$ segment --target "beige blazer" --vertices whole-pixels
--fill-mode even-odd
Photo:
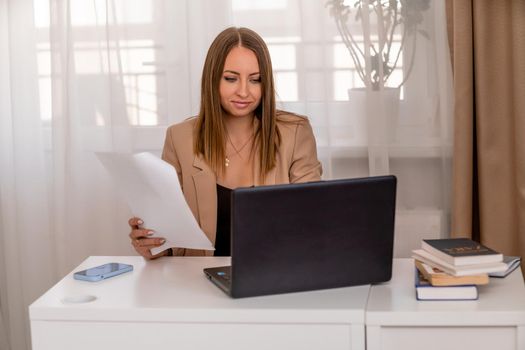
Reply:
[[[175,125],[170,126],[167,130],[162,158],[175,167],[186,200],[192,212],[202,229],[214,245],[215,245],[217,213],[216,175],[201,156],[194,155],[193,148],[194,127],[196,120],[195,116]],[[254,185],[266,185],[316,181],[321,180],[322,168],[317,156],[316,144],[310,123],[306,118],[290,114],[279,115],[277,126],[281,134],[281,145],[276,156],[276,166],[267,174],[264,184],[259,177],[259,164],[255,161],[254,170],[255,177]],[[213,255],[213,251],[209,251],[185,249],[174,249],[175,255]]]

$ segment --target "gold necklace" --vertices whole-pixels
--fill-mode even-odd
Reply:
[[[229,136],[228,132],[226,132],[227,138],[228,141],[234,150],[235,151],[235,155],[238,155],[242,160],[242,155],[241,157],[240,153],[248,144],[252,139],[254,135],[252,132],[252,134],[242,146],[238,149],[235,146],[231,140]],[[231,154],[230,155],[226,155],[225,160],[225,166],[228,167],[229,167],[230,160]]]

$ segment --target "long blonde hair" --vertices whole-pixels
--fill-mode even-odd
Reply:
[[[254,52],[258,60],[262,94],[260,103],[255,112],[255,116],[259,121],[259,127],[255,132],[255,139],[254,143],[259,150],[260,176],[263,182],[266,175],[275,165],[277,152],[281,139],[276,123],[276,105],[272,65],[268,49],[262,38],[252,30],[245,28],[230,27],[221,32],[215,39],[208,50],[202,73],[200,110],[195,127],[194,148],[195,154],[201,154],[216,174],[225,172],[225,127],[223,119],[224,112],[221,105],[219,90],[219,85],[222,78],[226,57],[233,48],[239,46],[246,48]]]

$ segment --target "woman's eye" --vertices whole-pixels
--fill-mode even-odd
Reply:
[[[261,83],[261,78],[257,78],[256,79],[252,79],[249,81],[255,84]]]
[[[224,79],[225,81],[230,82],[235,82],[237,79],[235,77],[231,77],[225,76]]]

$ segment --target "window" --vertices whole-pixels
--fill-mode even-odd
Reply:
[[[143,126],[153,126],[166,124],[166,72],[156,64],[163,58],[165,48],[163,43],[166,36],[158,32],[164,23],[165,18],[162,12],[158,10],[158,0],[115,0],[111,1],[93,0],[71,0],[62,17],[68,19],[67,33],[60,33],[68,36],[66,40],[71,47],[71,51],[64,50],[53,59],[63,59],[56,66],[61,68],[52,74],[64,74],[62,70],[67,69],[72,84],[68,86],[72,95],[71,106],[75,113],[75,120],[81,120],[83,125],[102,126],[119,119],[122,125]],[[47,122],[51,121],[51,52],[49,42],[50,16],[48,0],[34,0],[35,25],[37,32],[37,49],[38,69],[40,81],[39,90],[42,121]]]

